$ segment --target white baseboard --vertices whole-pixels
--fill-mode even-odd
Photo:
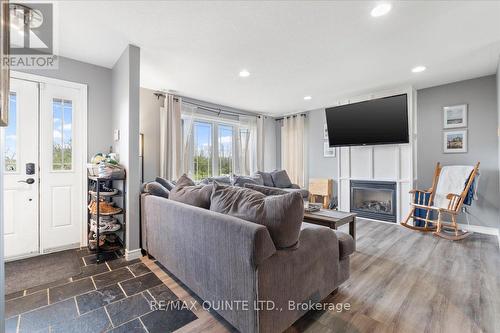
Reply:
[[[141,258],[142,256],[142,254],[141,249],[137,249],[133,250],[130,251],[126,249],[125,252],[125,259],[128,261]]]
[[[499,236],[499,231],[497,228],[480,226],[476,225],[459,224],[460,228],[477,233],[486,234],[488,235]]]
[[[498,238],[498,244],[500,248],[500,230],[496,228],[475,225],[459,224],[459,227],[462,229],[477,233],[495,236]],[[362,219],[383,223],[402,226],[401,225],[400,223],[396,223],[377,220],[365,218],[363,217]]]
[[[492,235],[497,237],[498,239],[498,245],[500,249],[500,230],[496,228],[490,227],[479,226],[475,225],[459,224],[460,228],[473,232],[483,234]]]

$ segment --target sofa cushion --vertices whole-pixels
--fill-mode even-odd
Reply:
[[[236,217],[252,222],[266,226],[276,247],[279,248],[287,248],[295,246],[299,240],[300,227],[302,223],[304,210],[302,197],[297,193],[289,193],[281,195],[266,196],[261,193],[248,188],[224,186],[214,182],[211,199],[210,210]]]
[[[268,186],[274,187],[275,186],[272,178],[270,173],[261,171],[258,171],[254,174],[262,176],[263,181],[263,185]]]
[[[186,204],[203,208],[207,209],[210,208],[210,198],[212,191],[212,185],[197,185],[185,174],[180,177],[175,186],[170,193],[170,199],[176,201]]]
[[[200,181],[200,184],[202,184],[206,185],[211,184],[215,181],[226,185],[230,185],[231,184],[231,180],[230,177],[226,176],[217,176],[215,177],[211,177],[205,178]]]
[[[146,192],[152,195],[167,198],[169,198],[169,190],[166,189],[163,185],[158,182],[150,182],[146,184],[144,188],[144,192]]]
[[[259,174],[257,174],[253,176],[247,176],[233,175],[233,185],[243,187],[247,184],[250,184],[263,185],[264,183],[262,176]]]
[[[160,177],[156,177],[155,181],[159,183],[165,188],[169,191],[170,191],[175,187],[175,183],[164,178]]]
[[[339,244],[339,258],[342,259],[349,256],[350,255],[354,252],[355,248],[353,237],[348,234],[344,233],[345,232],[336,231],[337,236]]]
[[[292,185],[292,183],[286,171],[287,170],[275,170],[270,173],[273,182],[275,187],[282,188],[290,188]]]
[[[290,192],[285,191],[285,190],[273,187],[263,186],[265,185],[259,185],[247,183],[243,187],[248,188],[259,192],[267,196],[272,195],[281,195],[289,193]]]
[[[214,183],[211,198],[210,210],[222,213],[248,221],[256,222],[264,218],[264,200],[265,196],[261,193],[252,190],[239,187],[225,186],[218,183]]]
[[[283,188],[280,190],[290,193],[300,193],[300,194],[304,199],[308,198],[310,193],[307,189],[303,189],[299,188],[300,189],[290,188]]]

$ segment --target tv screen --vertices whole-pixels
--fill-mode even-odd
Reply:
[[[408,124],[408,117],[407,94],[393,96],[329,108],[326,109],[326,114],[329,142],[330,147],[365,145],[409,143]]]

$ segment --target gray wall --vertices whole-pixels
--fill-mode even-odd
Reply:
[[[127,242],[126,247],[127,252],[139,249],[139,194],[140,190],[139,163],[139,122],[140,78],[140,48],[129,45],[112,68],[112,129],[120,129],[120,139],[114,142],[114,151],[119,154],[120,163],[125,167],[127,175],[126,188],[126,216],[127,220],[126,237]]]
[[[308,162],[309,178],[325,178],[338,179],[338,167],[337,162],[338,154],[334,157],[324,157],[324,151],[323,144],[325,141],[323,135],[323,129],[326,122],[325,109],[318,109],[309,112],[307,118],[308,143],[307,148],[309,157]]]
[[[481,162],[480,169],[481,176],[478,192],[479,200],[474,202],[470,210],[471,215],[470,223],[476,225],[499,228],[499,220],[500,193],[499,186],[499,165],[497,129],[498,114],[497,103],[497,90],[496,79],[494,75],[420,90],[417,91],[417,122],[418,126],[417,175],[419,188],[428,188],[431,184],[435,165],[438,161],[445,165],[458,164],[471,165],[479,161]],[[459,154],[443,154],[443,106],[458,104],[468,104],[468,152]],[[460,221],[464,223],[463,213]]]
[[[140,88],[140,132],[144,134],[144,181],[151,181],[160,175],[160,114],[159,110],[163,105],[163,98],[158,98],[153,95],[154,91],[146,88]]]
[[[88,135],[87,139],[88,143],[88,158],[98,152],[108,152],[109,148],[112,144],[112,130],[111,126],[112,116],[111,107],[112,109],[111,92],[112,88],[111,77],[111,69],[86,63],[63,57],[59,57],[59,66],[58,70],[41,69],[25,70],[21,70],[24,72],[78,83],[87,84],[88,88]]]

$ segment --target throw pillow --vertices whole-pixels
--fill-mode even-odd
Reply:
[[[261,175],[258,174],[254,176],[243,176],[233,175],[233,185],[243,187],[247,184],[251,184],[262,185],[264,184],[264,182]]]
[[[164,178],[160,177],[156,177],[155,181],[159,183],[165,188],[170,191],[175,187],[175,183],[172,182]]]
[[[240,218],[247,221],[256,222],[262,220],[264,216],[264,200],[265,196],[261,193],[252,190],[239,187],[225,186],[218,183],[214,183],[211,198],[210,210],[229,215]]]
[[[168,190],[162,185],[158,182],[150,182],[145,185],[145,192],[146,192],[152,195],[167,198],[169,198],[169,190]]]
[[[197,185],[185,174],[180,177],[175,186],[170,193],[170,200],[176,201],[190,205],[207,209],[210,208],[210,198],[212,191],[212,185]]]
[[[259,175],[262,177],[263,181],[263,185],[268,186],[274,187],[275,186],[272,178],[270,173],[266,172],[258,171],[255,173]]]
[[[287,170],[275,170],[270,173],[271,176],[275,187],[282,188],[290,188],[292,185],[292,183],[286,171]]]
[[[295,246],[298,242],[304,211],[302,197],[297,193],[289,193],[281,195],[269,196],[267,197],[261,193],[248,188],[224,186],[214,182],[211,199],[210,210],[240,218],[252,222],[266,226],[274,243],[277,248],[289,248]]]
[[[264,186],[262,185],[250,184],[248,183],[243,186],[246,188],[248,188],[259,192],[267,196],[272,195],[281,195],[289,193],[289,192],[283,190],[278,188]]]

